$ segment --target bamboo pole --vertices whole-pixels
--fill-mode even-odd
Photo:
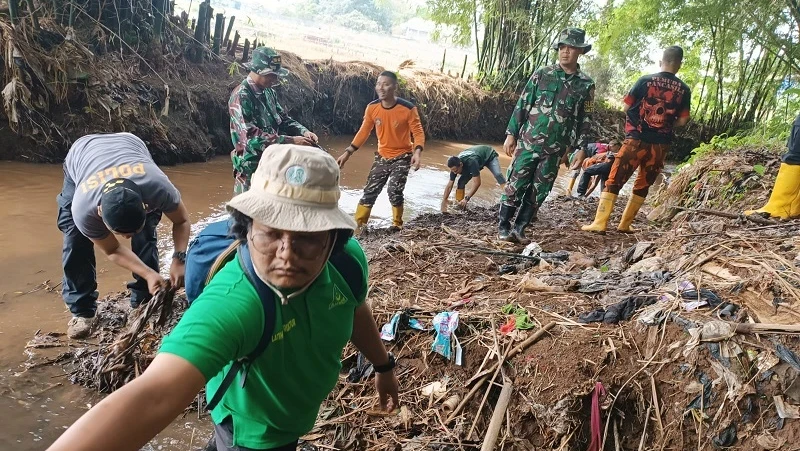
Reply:
[[[232,15],[228,24],[227,30],[224,37],[224,42],[226,47],[230,49],[230,37],[236,17]]]
[[[199,7],[198,15],[194,30],[195,47],[192,58],[195,63],[199,63],[202,61],[203,53],[203,49],[204,27],[206,22],[207,6],[207,2],[202,2]]]
[[[244,44],[244,46],[242,58],[242,63],[248,62],[249,58],[250,45],[250,41],[247,39],[245,39]]]
[[[224,17],[222,13],[218,13],[216,16],[215,25],[215,29],[213,39],[213,44],[212,51],[215,55],[219,55],[220,48],[224,24]]]
[[[152,4],[156,10],[155,14],[153,15],[154,19],[154,34],[159,43],[161,40],[164,24],[164,9],[163,5],[165,0],[152,0]]]
[[[446,55],[447,51],[446,47],[444,50],[442,62],[440,70],[440,72],[443,72],[444,70],[446,59]]]
[[[14,26],[18,23],[20,15],[19,14],[19,0],[9,0],[9,12],[12,23]]]
[[[210,27],[212,18],[214,13],[214,9],[210,5],[210,1],[205,1],[206,9],[206,13],[204,18],[205,20],[203,27],[203,39],[202,41],[203,45],[207,45],[210,43],[211,35],[211,29]]]
[[[465,74],[467,63],[468,55],[465,55],[461,73],[460,78],[462,78],[463,79]]]
[[[240,38],[238,31],[235,33],[233,41],[228,50],[228,55],[235,56],[236,52],[238,49],[239,42]]]
[[[503,386],[494,410],[483,442],[481,447],[481,451],[493,451],[499,434],[500,429],[505,418],[507,409],[513,392],[513,384],[510,379],[505,378]]]
[[[32,25],[35,30],[41,30],[38,18],[38,14],[33,4],[32,0],[25,0],[25,4],[29,14],[31,18]]]

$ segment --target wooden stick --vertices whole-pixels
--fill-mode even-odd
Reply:
[[[506,378],[503,385],[501,392],[493,413],[486,435],[482,444],[481,451],[490,451],[494,450],[497,438],[505,416],[513,391],[513,384],[510,380]]]
[[[659,437],[663,439],[664,433],[664,428],[662,420],[660,411],[660,407],[657,395],[656,386],[653,375],[651,373],[650,378],[652,394],[652,401],[651,405],[655,411],[656,418],[659,430]]]
[[[735,331],[738,333],[789,333],[791,334],[800,333],[800,324],[787,325],[779,324],[750,323],[735,324]]]
[[[676,206],[671,207],[671,208],[692,213],[716,216],[732,219],[736,219],[743,218],[760,225],[775,225],[779,222],[764,218],[756,214],[748,215],[733,213],[710,209],[694,209]]]
[[[450,249],[466,251],[481,253],[491,255],[495,255],[516,258],[525,259],[539,262],[541,258],[537,256],[525,256],[521,254],[507,252],[487,249],[476,247],[470,247],[455,245],[440,245],[443,247],[450,248]]]
[[[524,341],[518,346],[510,350],[503,358],[487,371],[493,374],[499,364],[501,367],[505,361],[514,357],[542,337],[551,329],[556,325],[556,321],[552,321],[536,331],[533,335]],[[481,385],[489,379],[490,374],[486,374],[478,380],[470,391],[448,417],[444,423],[449,423],[459,415],[461,411],[472,398],[480,389]]]
[[[648,405],[648,408],[645,416],[645,420],[643,425],[643,429],[638,449],[638,451],[644,451],[645,443],[646,439],[647,425],[648,424],[650,419],[649,418],[650,412],[652,408],[652,403]]]

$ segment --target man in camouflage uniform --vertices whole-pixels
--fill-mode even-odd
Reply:
[[[499,239],[514,241],[525,240],[525,228],[536,216],[539,207],[551,190],[558,172],[558,166],[568,147],[583,148],[588,144],[595,84],[592,79],[581,71],[577,63],[578,57],[591,49],[591,45],[585,42],[585,31],[576,27],[563,30],[553,48],[558,51],[558,64],[540,68],[534,72],[518,101],[507,128],[504,150],[507,155],[515,157],[508,171],[508,180],[502,197],[499,218]],[[510,222],[519,207],[513,231]]]
[[[273,86],[279,84],[279,77],[285,77],[290,72],[281,66],[281,56],[273,49],[265,47],[258,47],[253,51],[252,60],[246,67],[250,70],[249,75],[233,91],[229,101],[230,127],[234,149],[231,153],[235,182],[233,191],[237,194],[247,191],[250,186],[250,179],[256,168],[265,148],[272,144],[316,145],[318,140],[317,136],[287,114],[279,103]]]

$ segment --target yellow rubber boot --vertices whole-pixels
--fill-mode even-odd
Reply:
[[[403,206],[395,207],[394,205],[392,208],[393,221],[392,222],[392,229],[398,230],[402,228],[403,224]]]
[[[574,187],[576,180],[576,178],[571,178],[569,181],[568,188],[567,186],[566,192],[566,196],[570,197],[572,195],[572,191]]]
[[[631,225],[636,215],[645,201],[645,198],[637,195],[632,195],[629,200],[624,211],[620,222],[618,226],[618,231],[625,233],[634,233],[637,231],[631,227]]]
[[[358,203],[354,218],[359,228],[367,225],[371,214],[372,206],[366,206]]]
[[[600,196],[598,207],[595,218],[592,224],[580,227],[582,230],[600,233],[605,233],[610,216],[615,202],[618,196],[608,192],[602,192]]]
[[[465,189],[456,189],[455,194],[455,200],[458,202],[462,201],[464,199],[465,195]]]
[[[769,199],[766,205],[757,210],[751,210],[745,211],[745,215],[765,213],[774,218],[787,219],[794,217],[800,216],[800,165],[791,165],[782,163],[777,176]]]

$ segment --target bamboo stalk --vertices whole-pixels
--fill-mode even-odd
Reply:
[[[25,4],[29,14],[31,18],[31,22],[33,26],[34,30],[41,30],[38,18],[38,14],[31,0],[25,0]]]
[[[233,41],[228,50],[228,55],[235,56],[235,54],[238,48],[240,37],[238,30],[235,34]]]
[[[492,416],[483,442],[481,447],[481,451],[490,451],[494,450],[498,435],[504,419],[513,391],[513,384],[510,379],[505,378],[504,383]]]
[[[250,41],[247,39],[245,39],[242,59],[242,63],[248,62],[249,61]]]
[[[230,41],[230,37],[236,17],[235,16],[231,16],[231,17],[228,24],[227,30],[225,34],[224,39],[225,46],[229,49],[231,44]]]
[[[218,13],[216,16],[215,25],[215,29],[213,39],[212,53],[219,56],[219,52],[221,43],[224,24],[224,17],[222,13]]]
[[[19,21],[19,0],[9,0],[9,12],[11,20],[13,25],[16,25]],[[70,26],[72,21],[70,20]]]

